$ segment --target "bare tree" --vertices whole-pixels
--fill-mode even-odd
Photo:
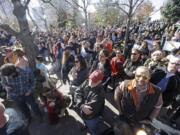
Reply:
[[[27,8],[27,13],[33,24],[37,29],[38,27],[38,26],[36,22],[31,15],[30,12],[29,8]]]
[[[86,31],[88,31],[88,13],[87,9],[90,3],[90,0],[81,0],[82,5],[79,4],[77,0],[65,0],[67,3],[73,7],[77,7],[83,10],[83,11],[85,18],[85,23]]]
[[[67,20],[67,14],[64,8],[62,7],[58,7],[57,4],[56,6],[52,0],[41,0],[42,2],[48,4],[54,9],[55,9],[57,17],[58,17],[58,21],[62,23],[66,22]]]
[[[118,21],[118,24],[120,19],[119,18],[120,14],[122,17],[122,14],[118,8],[111,3],[114,3],[113,0],[101,0],[97,3],[90,3],[94,5],[95,5],[97,13],[96,11],[96,19],[97,23],[101,23],[99,24],[105,26],[111,24],[109,25],[117,24]]]
[[[143,0],[116,0],[114,4],[113,2],[114,6],[116,6],[123,12],[124,12],[127,17],[126,31],[125,38],[125,43],[123,52],[125,55],[125,51],[128,40],[129,34],[129,29],[131,21],[131,20],[139,6],[145,1]]]
[[[40,0],[44,3],[47,3],[48,4],[55,9],[58,16],[60,15],[63,10],[62,8],[59,8],[54,5],[52,1],[53,0]]]
[[[4,1],[0,0],[0,8],[1,8],[4,15],[5,15],[6,19],[8,19],[8,16],[5,9],[3,5]]]
[[[10,25],[4,24],[0,24],[0,28],[3,29],[9,33],[13,34],[14,35],[20,40],[21,40],[23,47],[24,45],[25,51],[29,60],[30,65],[31,67],[35,67],[35,57],[37,53],[35,45],[33,43],[34,39],[31,33],[28,22],[26,15],[26,11],[28,7],[30,0],[23,1],[23,3],[22,4],[21,0],[11,0],[11,2],[14,8],[13,11],[14,16],[17,18],[17,21],[19,25],[19,31],[16,31],[9,26]]]

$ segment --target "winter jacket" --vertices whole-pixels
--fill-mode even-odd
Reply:
[[[139,101],[139,99],[137,95],[136,87],[133,85],[134,81],[135,80],[127,80],[125,81],[124,82],[124,86],[122,92],[123,90],[123,96],[121,100],[121,108],[124,115],[129,118],[133,120],[137,120],[140,121],[149,118],[149,116],[154,109],[154,108],[158,101],[159,97],[161,93],[158,87],[154,85],[151,83],[148,84],[147,93],[144,97],[142,102],[138,103]],[[137,107],[139,103],[139,108],[137,111]]]
[[[91,113],[93,114],[87,115],[86,114],[82,112],[82,117],[85,119],[92,119],[97,117],[101,115],[103,111],[105,103],[105,97],[103,87],[101,84],[97,86],[92,88],[88,86],[88,81],[84,82],[77,90],[76,88],[75,95],[76,105],[77,107],[81,107],[82,103],[83,104],[87,105],[91,107],[93,112]]]
[[[163,100],[164,102],[163,106],[167,106],[172,103],[173,100],[175,99],[176,95],[180,93],[180,79],[178,75],[176,73],[175,75],[170,77],[166,87],[166,89],[163,93]],[[165,77],[166,77],[167,73],[167,71],[165,70],[157,69],[153,74],[152,72],[151,79],[150,81],[154,84],[156,85],[157,84]]]

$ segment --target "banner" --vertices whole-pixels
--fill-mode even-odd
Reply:
[[[180,48],[180,42],[170,41],[166,41],[163,47],[163,50],[167,51],[171,51],[176,48],[176,49]]]

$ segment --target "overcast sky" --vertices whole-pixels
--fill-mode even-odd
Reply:
[[[159,9],[162,5],[163,7],[163,3],[164,4],[166,0],[150,0],[153,4],[153,5],[155,8],[155,10]],[[159,10],[158,12],[154,13],[151,17],[152,17],[152,20],[160,19],[161,15]]]
[[[156,10],[160,8],[163,4],[165,1],[168,1],[166,0],[149,0],[153,3],[153,7],[154,6]],[[160,12],[161,11],[157,12],[152,15],[152,19],[155,20],[156,19],[160,19],[160,15],[161,17]],[[33,7],[40,6],[38,2],[38,0],[32,0],[31,3],[32,8]],[[91,0],[92,3],[98,2],[98,0]]]
[[[155,8],[155,10],[159,9],[162,5],[163,7],[163,3],[168,0],[150,0],[153,4],[153,5]],[[161,17],[160,12],[161,11],[157,12],[152,15],[152,19],[155,20],[156,19],[160,19],[160,15]],[[96,2],[99,0],[92,0],[92,2]]]

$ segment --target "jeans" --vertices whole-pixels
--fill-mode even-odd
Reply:
[[[93,135],[98,135],[99,133],[99,129],[98,131],[99,127],[100,121],[99,117],[96,118],[88,120],[85,120],[85,123],[89,130],[92,134]]]
[[[37,102],[36,104],[35,99],[33,95],[32,94],[28,96],[20,96],[15,99],[15,102],[24,115],[28,120],[31,120],[31,115],[30,110],[28,106],[29,105],[35,114],[41,118],[42,116],[42,114],[39,108]]]

